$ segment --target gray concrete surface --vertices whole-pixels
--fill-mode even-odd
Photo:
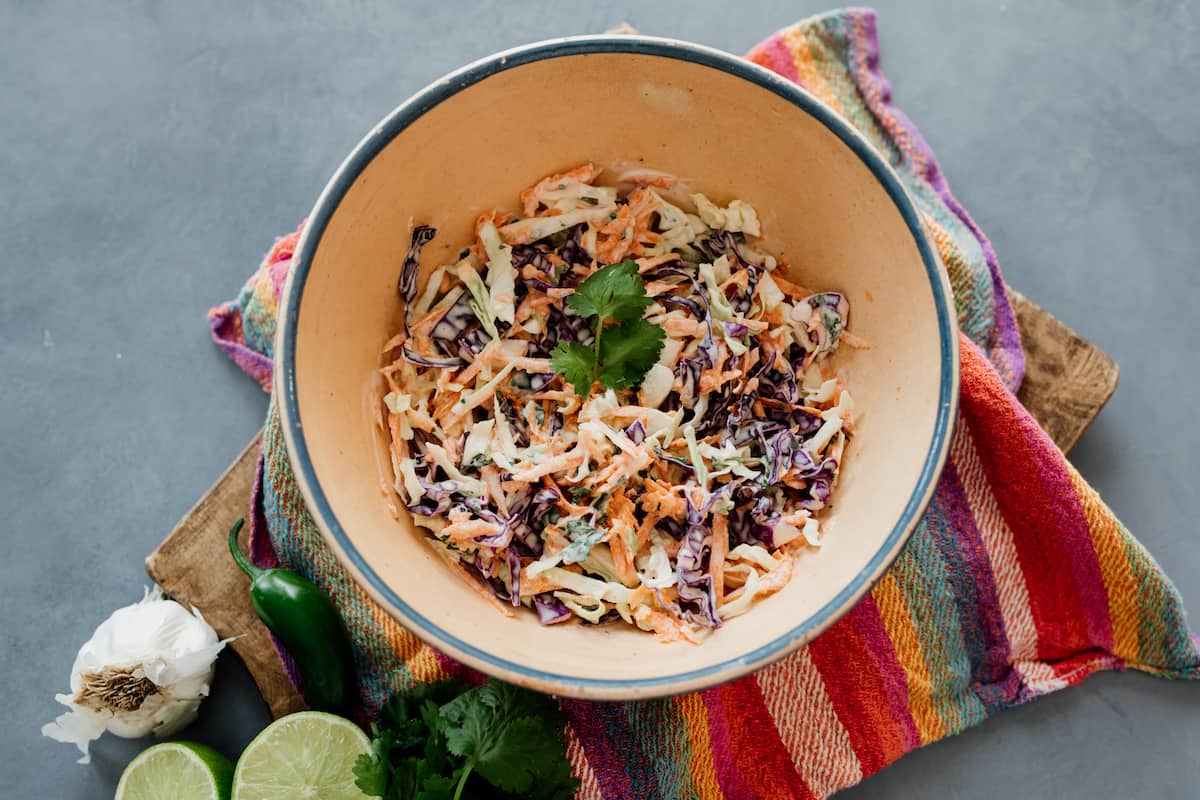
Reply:
[[[39,725],[55,716],[75,650],[107,611],[141,596],[143,558],[258,428],[267,399],[208,343],[204,311],[234,294],[275,234],[293,229],[342,157],[374,122],[418,87],[462,63],[507,46],[559,34],[597,32],[624,18],[647,32],[676,35],[740,53],[777,27],[823,8],[815,0],[666,3],[372,3],[348,1],[74,4],[0,2],[0,501],[7,554],[0,562],[0,686],[0,798],[109,798],[121,769],[146,743],[104,738],[94,749],[94,765],[76,766],[72,749],[39,737]],[[993,239],[1009,281],[1104,347],[1123,367],[1121,388],[1072,458],[1172,575],[1192,609],[1200,607],[1196,420],[1200,223],[1200,7],[1182,2],[886,2],[880,3],[883,62],[900,102],[931,142],[959,198]],[[1200,781],[1200,688],[1133,675],[1103,675],[907,757],[844,797],[1195,798]],[[223,656],[212,696],[188,735],[234,756],[269,718],[240,663]]]

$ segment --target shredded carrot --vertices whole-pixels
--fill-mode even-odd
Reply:
[[[538,400],[545,400],[562,401],[576,396],[574,392],[565,390],[552,390],[548,391],[536,392],[530,395],[531,399]]]
[[[568,453],[564,453],[534,466],[513,474],[513,480],[529,483],[535,482],[542,477],[550,474],[567,471],[577,467],[583,461],[583,453],[577,450]]]
[[[491,213],[483,214],[476,218],[476,239],[475,244],[478,248],[478,252],[482,253],[486,253],[486,248],[479,234],[480,229],[485,225],[489,223],[498,228],[507,223],[509,216],[494,209]]]
[[[700,321],[688,316],[669,315],[663,322],[661,326],[669,336],[684,337],[699,337],[703,335],[706,329],[706,325]]]
[[[786,513],[781,516],[781,522],[791,525],[797,528],[803,528],[804,525],[811,516],[811,512],[804,509],[799,509]]]
[[[756,594],[756,598],[763,598],[780,590],[790,581],[794,566],[794,558],[789,552],[781,552],[781,560],[779,565],[760,578],[758,590]]]
[[[657,512],[649,512],[637,529],[637,545],[635,551],[640,553],[649,539],[650,534],[656,526],[658,521],[662,519],[662,515]]]
[[[515,324],[521,324],[534,317],[543,318],[547,316],[551,303],[550,298],[543,294],[531,291],[518,307],[514,315]]]
[[[489,465],[480,469],[480,476],[487,487],[491,496],[502,516],[508,517],[508,505],[506,496],[501,484],[500,473],[499,468]]]
[[[563,532],[556,526],[552,524],[547,524],[543,530],[544,550],[544,555],[553,555],[559,552],[569,544],[569,541]]]
[[[633,559],[623,535],[617,534],[611,536],[607,543],[611,553],[618,581],[627,586],[636,585],[637,578],[633,563]]]
[[[759,342],[769,350],[777,355],[787,351],[790,347],[794,340],[790,329],[784,327],[780,327],[769,331],[759,336]]]
[[[383,402],[382,395],[378,386],[372,386],[369,395],[369,403],[372,410],[372,418],[377,428],[385,433],[387,429],[384,420],[384,415],[386,407]]]
[[[790,469],[779,478],[784,484],[794,489],[801,490],[807,487],[807,480],[799,475],[799,473]]]
[[[770,326],[766,321],[749,319],[738,317],[734,317],[729,321],[734,324],[740,324],[748,328],[749,330],[759,332],[768,330]]]
[[[453,376],[453,381],[466,386],[471,384],[478,373],[484,368],[490,365],[493,359],[497,355],[501,344],[500,340],[493,340],[486,345],[469,365]],[[442,372],[449,378],[451,373],[448,369]]]
[[[519,593],[523,597],[524,597],[562,589],[561,585],[540,574],[534,577],[530,577],[525,569],[521,571]]]
[[[436,396],[434,400],[434,407],[431,415],[436,424],[451,419],[451,410],[457,403],[460,396],[460,392],[443,391]]]
[[[537,358],[532,358],[521,356],[501,356],[499,360],[512,365],[517,369],[533,373],[548,373],[552,371],[552,367],[550,359]]]
[[[497,388],[508,376],[514,370],[514,365],[510,363],[502,369],[485,385],[468,394],[464,394],[460,402],[452,406],[452,413],[460,419],[475,408],[485,403],[489,403]]]
[[[720,284],[719,288],[722,292],[728,294],[729,287],[736,287],[737,291],[745,290],[748,284],[749,276],[746,271],[737,271],[731,275],[729,279]]]
[[[555,174],[547,177],[530,187],[520,192],[519,197],[526,217],[533,216],[537,210],[544,193],[556,188],[561,188],[570,183],[581,183],[590,184],[600,175],[601,169],[592,164],[588,163],[563,173]]]
[[[729,355],[728,348],[724,342],[718,342],[717,347],[717,356],[714,361],[713,366],[702,371],[699,390],[703,394],[711,392],[725,384],[727,380],[738,376],[732,375],[727,377],[723,371],[723,367]]]
[[[630,593],[628,604],[631,609],[635,609],[642,604],[650,601],[653,595],[653,591],[644,585],[640,585]]]
[[[753,369],[758,363],[761,357],[760,352],[758,348],[754,348],[747,353],[743,358],[742,367],[743,372],[748,373],[753,371]]]
[[[645,283],[646,294],[651,297],[656,297],[671,292],[675,287],[674,282],[664,281],[653,281]]]
[[[468,541],[483,537],[493,536],[500,532],[501,528],[497,524],[478,519],[470,519],[448,525],[441,531],[444,536],[456,541]]]
[[[436,426],[435,421],[429,417],[429,415],[417,408],[411,408],[404,412],[411,427],[430,433],[434,433]]]
[[[637,523],[633,513],[634,508],[632,503],[624,492],[613,493],[608,508],[609,519],[613,521],[610,526],[611,535],[607,541],[612,553],[618,579],[627,586],[636,586],[638,581],[633,561],[634,553],[630,552],[625,536],[626,531],[636,531]]]
[[[654,193],[645,187],[638,187],[628,197],[628,207],[634,220],[634,226],[631,234],[632,242],[631,248],[637,256],[643,254],[647,246],[651,246],[661,241],[661,235],[651,229],[651,223],[654,214],[660,206],[660,201]]]
[[[643,510],[657,512],[662,516],[666,516],[679,518],[686,514],[686,501],[676,493],[676,489],[669,488],[658,481],[649,478],[645,483],[645,490],[641,502]]]
[[[680,260],[679,254],[673,252],[650,257],[640,257],[636,259],[639,273],[644,273],[661,265]],[[648,293],[650,284],[646,284]]]
[[[678,180],[672,175],[654,170],[646,169],[633,169],[620,174],[620,181],[625,182],[661,188],[671,188]]]
[[[768,329],[787,325],[788,322],[785,316],[785,306],[781,303],[765,313],[763,319],[768,325]]]
[[[777,270],[771,274],[772,279],[778,288],[786,295],[795,299],[802,299],[813,294],[811,291],[787,279],[781,274],[782,270]]]
[[[683,622],[664,612],[643,605],[632,611],[632,615],[638,623],[653,630],[659,640],[667,643],[679,641],[689,641],[693,643],[698,643],[700,639]]]
[[[658,590],[655,598],[657,601],[660,597],[664,603],[669,604],[676,601],[678,595],[676,587],[672,586]]]
[[[451,306],[448,295],[423,317],[418,321],[410,326],[410,335],[415,339],[429,336],[432,330],[447,312]]]
[[[615,263],[621,260],[633,244],[633,238],[636,221],[633,217],[627,204],[618,208],[614,218],[603,225],[597,228],[597,235],[596,258],[603,263]]]
[[[404,441],[401,431],[401,423],[398,415],[390,414],[387,421],[388,427],[388,431],[391,435],[394,447],[399,447],[395,443]]]
[[[724,594],[724,566],[726,555],[728,551],[728,518],[726,514],[718,513],[713,515],[712,540],[711,544],[709,572],[712,577],[717,606],[722,605]]]

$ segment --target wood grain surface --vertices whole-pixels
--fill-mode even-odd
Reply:
[[[1070,328],[1010,287],[1008,291],[1016,314],[1026,358],[1026,371],[1017,397],[1065,453],[1071,450],[1117,388],[1119,377],[1119,367],[1108,355]]]
[[[185,605],[197,607],[222,638],[237,637],[230,645],[250,672],[273,715],[278,717],[304,708],[304,703],[289,682],[266,629],[254,614],[249,601],[249,580],[233,563],[227,547],[228,528],[237,517],[246,517],[260,448],[261,434],[256,436],[146,560],[147,573],[171,596]],[[247,533],[243,531],[241,544],[245,551]]]
[[[146,560],[148,575],[176,600],[199,609],[221,637],[239,636],[231,645],[252,675],[274,717],[302,709],[304,704],[289,682],[267,632],[250,608],[247,578],[236,568],[227,552],[226,537],[230,523],[247,512],[260,442],[257,436]],[[1118,367],[1109,356],[1018,292],[1010,289],[1027,356],[1026,375],[1018,397],[1064,452],[1071,449],[1114,392],[1118,381]]]

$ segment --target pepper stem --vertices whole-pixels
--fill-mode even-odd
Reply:
[[[262,573],[261,569],[252,564],[245,554],[241,551],[238,542],[238,536],[244,524],[244,518],[238,518],[231,527],[228,536],[229,547],[233,558],[238,567],[252,580]]]

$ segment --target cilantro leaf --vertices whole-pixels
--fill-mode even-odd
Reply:
[[[412,708],[406,697],[398,693],[385,704],[380,713],[382,729],[378,735],[388,739],[388,753],[392,749],[406,749],[418,746],[424,741],[425,735],[424,722],[412,716]]]
[[[429,727],[429,720],[424,718],[423,708],[428,700],[440,705],[459,695],[469,687],[455,678],[431,683],[415,683],[405,692],[396,692],[380,710],[380,728],[391,733],[394,746],[406,749],[421,745],[425,738],[425,728]]]
[[[571,763],[563,756],[552,764],[548,765],[539,773],[535,782],[528,795],[528,800],[573,800],[581,782],[573,774]]]
[[[371,750],[358,756],[352,768],[355,776],[355,783],[364,794],[373,797],[386,797],[391,769],[390,759],[391,743],[390,733],[386,731],[380,732],[377,728],[373,728],[374,737],[371,743]]]
[[[594,344],[592,350],[575,342],[559,342],[551,353],[552,367],[585,398],[598,376],[606,389],[620,390],[637,386],[657,360],[665,335],[662,329],[644,320],[643,314],[653,301],[647,294],[635,261],[628,260],[599,269],[582,282],[567,299],[568,307],[577,314],[593,320]],[[624,324],[608,325],[613,322]]]
[[[453,754],[467,758],[467,770],[474,769],[482,777],[504,791],[524,794],[530,790],[538,776],[565,758],[564,716],[547,697],[500,682],[490,681],[467,692],[442,708],[441,717],[448,747]]]
[[[592,350],[575,342],[559,342],[551,353],[551,361],[553,369],[564,376],[565,380],[574,386],[578,395],[586,397],[594,380],[596,360]]]
[[[414,800],[452,800],[460,776],[457,770],[449,777],[438,775],[431,775],[426,778],[413,796]]]
[[[465,682],[456,678],[449,678],[435,682],[414,684],[407,694],[410,711],[410,716],[420,716],[426,724],[430,725],[429,719],[426,715],[428,700],[436,706],[441,706],[458,696],[470,688]]]
[[[665,336],[664,329],[642,319],[634,319],[606,330],[600,345],[599,360],[600,364],[599,377],[602,384],[607,389],[618,390],[637,387],[650,369],[657,362],[662,349]]]
[[[619,263],[601,268],[585,279],[567,299],[568,306],[583,317],[593,316],[624,321],[640,319],[653,300],[646,294],[644,283],[639,275],[636,261],[626,260]]]
[[[426,700],[422,706],[420,713],[429,730],[429,735],[424,745],[424,757],[430,768],[439,773],[443,773],[450,769],[451,758],[441,726],[440,710],[437,704],[431,700]]]
[[[467,685],[455,679],[426,684],[415,684],[406,692],[397,692],[380,710],[380,724],[372,725],[371,752],[359,756],[353,767],[357,785],[366,795],[394,800],[411,800],[428,781],[451,771],[450,755],[440,732],[439,706],[467,689]]]
[[[392,769],[387,793],[386,800],[410,800],[421,784],[423,777],[429,770],[425,761],[411,755],[394,763]]]
[[[523,717],[510,722],[497,739],[493,751],[493,757],[479,760],[476,765],[476,771],[494,785],[508,792],[525,793],[529,791],[540,776],[541,770],[561,759],[560,749],[552,737],[547,736],[542,721],[534,717]]]

